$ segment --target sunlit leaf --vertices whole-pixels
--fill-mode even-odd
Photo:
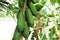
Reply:
[[[57,0],[57,2],[60,6],[60,0]]]
[[[60,24],[60,17],[59,15],[56,19],[57,23]]]
[[[44,6],[47,1],[48,0],[41,0],[41,2],[40,3]]]
[[[48,17],[54,17],[54,15],[50,14],[45,15]]]
[[[8,8],[6,16],[7,15],[11,14],[11,13],[9,9]]]
[[[18,7],[14,7],[12,11],[12,12],[17,13],[18,13],[19,9]]]
[[[56,10],[60,10],[60,7],[57,7]]]
[[[43,7],[40,3],[36,3],[38,4],[35,4],[35,6],[37,10],[38,11],[42,9]]]
[[[40,38],[41,38],[43,34],[42,33],[41,31],[39,34]]]
[[[48,30],[51,32],[49,34],[49,38],[52,40],[54,39],[54,34],[56,37],[55,33],[56,35],[55,27],[52,28]]]
[[[41,16],[45,16],[47,13],[46,9],[45,9],[41,11]]]
[[[51,4],[53,4],[53,6],[56,2],[56,0],[50,0]]]
[[[44,35],[42,39],[43,40],[47,40],[46,35]]]
[[[56,24],[58,25],[57,29],[60,30],[60,24]]]

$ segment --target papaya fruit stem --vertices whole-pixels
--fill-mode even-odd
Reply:
[[[25,13],[25,11],[27,7],[26,8],[27,0],[25,0],[24,5],[20,10],[21,13]]]
[[[23,11],[24,14],[25,12],[25,11],[27,7],[26,8],[27,0],[25,0]]]
[[[20,40],[23,40],[23,35],[20,35]]]

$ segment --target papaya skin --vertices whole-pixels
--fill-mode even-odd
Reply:
[[[28,25],[32,27],[34,26],[34,19],[32,14],[29,8],[26,8],[26,13],[25,14]]]
[[[25,21],[23,13],[19,13],[17,16],[17,28],[21,33],[24,29],[24,25]]]
[[[23,32],[23,36],[27,39],[29,36],[30,31],[28,25],[26,21],[25,22],[25,27]]]
[[[35,15],[35,18],[38,14],[36,8],[32,2],[31,3],[30,1],[28,6],[31,11],[34,17]]]
[[[13,40],[20,40],[20,37],[21,33],[16,29],[14,33],[14,35],[12,39]]]

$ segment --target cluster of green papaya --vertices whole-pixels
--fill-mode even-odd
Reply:
[[[17,24],[16,31],[15,29],[14,35],[12,40],[20,40],[20,35],[22,35],[26,38],[28,38],[30,33],[30,31],[29,27],[33,27],[34,25],[34,18],[32,17],[37,17],[35,16],[39,15],[37,10],[38,10],[40,9],[36,6],[39,6],[39,4],[35,5],[34,4],[40,1],[38,0],[27,0],[26,5],[26,8],[24,13],[23,10],[22,10],[24,6],[24,3],[26,0],[18,0],[19,7],[19,11],[17,15]],[[41,10],[41,7],[40,8]]]

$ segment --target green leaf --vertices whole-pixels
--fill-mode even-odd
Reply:
[[[57,0],[57,2],[60,6],[60,0]]]
[[[56,21],[59,25],[60,23],[60,16],[57,16],[56,19]]]
[[[60,24],[56,24],[58,25],[57,29],[60,30]]]
[[[56,2],[56,0],[50,0],[50,1],[53,6]]]
[[[39,11],[40,11],[43,7],[40,3],[36,3],[35,6],[38,12]]]
[[[52,28],[48,30],[51,32],[49,34],[49,38],[52,40],[53,40],[54,36],[56,36],[55,33],[56,35],[55,27]]]
[[[39,34],[39,35],[41,38],[43,34],[42,33],[41,31]]]
[[[54,17],[54,15],[50,14],[45,15],[48,17]]]
[[[44,6],[47,1],[48,0],[41,0],[41,2],[40,3]]]
[[[19,9],[18,7],[14,7],[12,11],[14,13],[18,13]]]
[[[38,3],[40,1],[38,0],[32,0],[33,3]]]
[[[42,32],[40,32],[39,35],[42,40],[47,40],[46,35],[45,33],[44,36]]]
[[[44,35],[42,39],[43,40],[47,40],[46,35]]]
[[[9,11],[12,11],[8,9],[7,12],[7,14],[5,15],[8,15],[12,13]]]
[[[6,17],[6,13],[2,11],[0,11],[0,17]]]
[[[56,8],[56,10],[60,10],[60,6]]]
[[[45,16],[47,13],[46,9],[45,9],[41,11],[41,16]]]

